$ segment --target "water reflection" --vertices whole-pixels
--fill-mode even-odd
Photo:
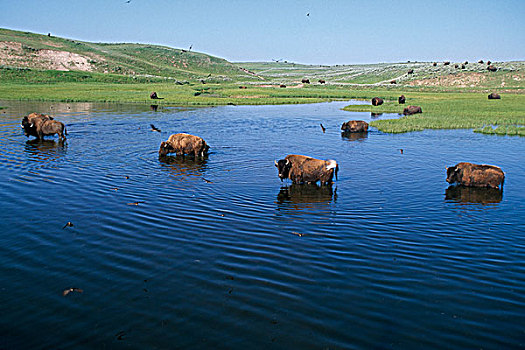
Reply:
[[[342,131],[341,136],[343,140],[352,141],[362,141],[368,138],[368,133],[366,132],[355,133],[347,132],[343,132]]]
[[[337,198],[337,190],[333,190],[332,185],[303,184],[292,184],[289,186],[281,187],[276,201],[280,204],[287,203],[297,204],[302,203],[329,203],[333,201],[335,202]]]
[[[193,158],[183,157],[179,155],[177,156],[159,156],[159,162],[163,168],[167,169],[173,176],[180,177],[202,177],[205,171],[208,158],[208,156]]]
[[[157,111],[159,106],[157,105],[150,105],[150,110],[155,112]]]
[[[371,112],[371,118],[374,119],[381,117],[384,114],[382,113]]]
[[[457,185],[452,185],[447,188],[445,192],[445,200],[448,200],[461,203],[475,203],[486,204],[497,203],[501,202],[503,195],[503,191],[499,189],[491,188],[469,187]]]
[[[33,139],[26,141],[25,150],[27,153],[31,155],[34,160],[42,162],[56,161],[63,156],[64,156],[67,149],[67,140],[61,140],[57,141],[53,140],[43,140]]]

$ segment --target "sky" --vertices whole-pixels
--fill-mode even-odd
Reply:
[[[410,0],[405,1],[303,0],[230,0],[129,0],[70,0],[66,1],[46,0],[0,0],[0,27],[4,28],[52,35],[76,40],[107,43],[118,42],[157,44],[177,48],[188,48],[236,62],[284,60],[297,63],[326,65],[418,61],[476,61],[480,59],[498,61],[525,60],[525,0],[488,1]]]

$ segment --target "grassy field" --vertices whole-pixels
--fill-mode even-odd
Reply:
[[[477,132],[505,135],[514,135],[525,136],[525,95],[519,94],[504,94],[501,100],[489,100],[486,93],[412,92],[406,94],[406,105],[398,104],[397,99],[399,95],[392,92],[383,92],[377,96],[385,99],[385,103],[381,106],[363,105],[351,105],[343,108],[348,111],[383,113],[401,113],[407,105],[416,105],[422,108],[423,113],[391,120],[380,120],[374,121],[370,124],[383,132],[396,133],[418,131],[426,129],[473,129]]]
[[[486,62],[451,62],[448,66],[441,62],[414,62],[327,66],[317,65],[304,65],[291,62],[245,62],[231,63],[223,59],[193,51],[146,44],[107,44],[83,42],[50,36],[9,30],[0,28],[0,99],[69,102],[108,102],[188,106],[290,104],[354,99],[369,100],[376,95],[387,100],[383,106],[353,105],[344,108],[349,111],[401,113],[404,106],[397,104],[397,97],[403,93],[407,98],[407,104],[422,106],[423,114],[391,120],[374,120],[371,125],[382,131],[394,133],[431,129],[469,128],[481,133],[525,136],[525,62],[494,62],[497,72],[488,72]],[[499,92],[502,96],[502,100],[487,100],[488,92]],[[155,90],[162,99],[152,101],[148,95]],[[301,84],[302,78],[308,78],[311,84]],[[320,78],[327,84],[320,84]]]

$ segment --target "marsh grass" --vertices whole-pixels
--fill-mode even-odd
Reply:
[[[396,100],[392,98],[392,93],[378,96],[388,99],[382,106],[362,105],[351,105],[343,108],[348,111],[387,113],[401,113],[407,105],[416,105],[422,107],[423,113],[390,120],[380,120],[372,121],[371,125],[384,132],[399,133],[429,129],[474,129],[478,132],[503,135],[523,135],[523,126],[525,126],[525,96],[516,94],[504,94],[501,100],[488,100],[486,93],[428,93],[414,92],[405,95],[407,100],[405,105],[399,105]],[[498,126],[494,130],[493,126]]]

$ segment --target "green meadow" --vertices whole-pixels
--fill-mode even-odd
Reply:
[[[454,63],[412,62],[325,66],[321,65],[304,65],[291,62],[244,62],[232,63],[223,59],[200,53],[154,45],[121,43],[113,44],[91,43],[0,28],[0,100],[72,102],[97,102],[151,104],[178,106],[255,105],[272,104],[294,104],[356,99],[369,101],[374,97],[381,97],[386,101],[382,106],[350,105],[344,108],[347,112],[402,113],[404,107],[410,105],[421,106],[424,113],[410,116],[372,121],[370,125],[383,132],[398,133],[434,129],[451,129],[464,128],[487,134],[525,136],[525,62],[494,62],[498,72],[488,72],[486,63]],[[41,54],[56,51],[57,62],[51,62]],[[488,100],[487,95],[491,92],[499,92],[502,100]],[[60,61],[61,53],[71,53],[75,58],[70,61]],[[396,100],[403,93],[407,99],[405,105],[399,105]],[[154,90],[161,99],[152,100],[148,97]],[[309,79],[311,84],[301,84],[302,79]]]

